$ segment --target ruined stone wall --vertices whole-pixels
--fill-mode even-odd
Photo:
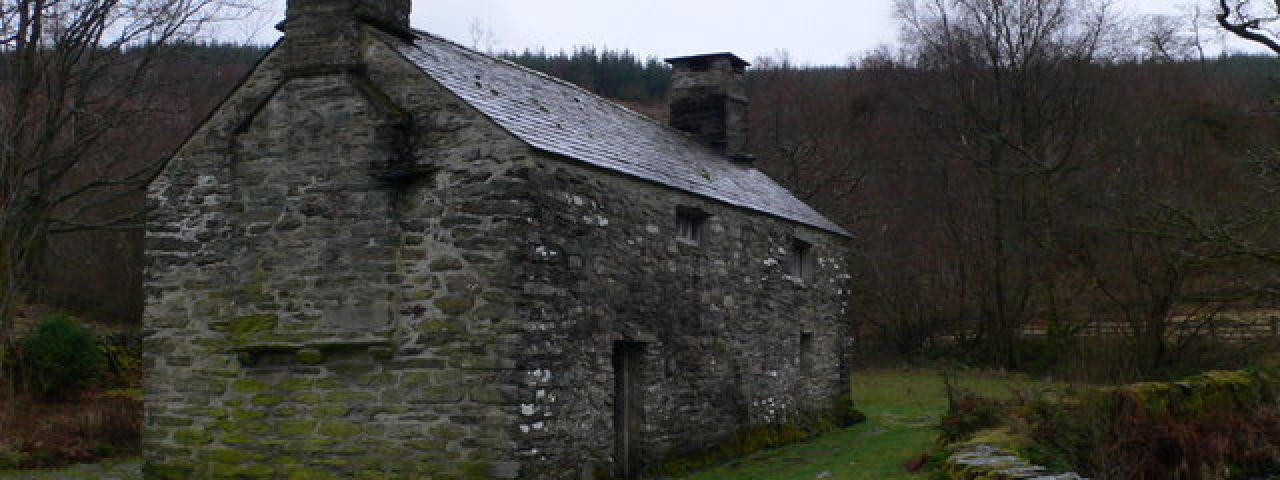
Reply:
[[[519,439],[528,468],[545,473],[542,478],[578,478],[578,474],[612,470],[614,374],[610,358],[616,341],[636,341],[643,345],[641,467],[654,467],[667,458],[712,447],[736,430],[752,425],[793,420],[800,415],[828,408],[847,387],[844,365],[848,289],[845,238],[549,156],[529,176],[540,196],[529,234],[522,238],[516,274],[524,289],[518,308],[526,347],[515,362],[523,368],[513,380],[524,383]],[[804,280],[787,275],[788,253],[795,237],[811,243],[811,272]],[[677,238],[677,208],[696,209],[708,214],[697,243]]]
[[[373,37],[361,50],[368,71],[322,72],[286,78],[277,67],[286,45],[277,50],[177,156],[149,192],[156,209],[148,228],[146,431],[147,473],[154,478],[225,477],[275,478],[298,474],[308,478],[512,478],[518,467],[502,458],[519,401],[497,381],[495,372],[506,364],[498,337],[515,318],[505,284],[509,239],[524,227],[520,184],[528,149],[432,83],[384,44]]]

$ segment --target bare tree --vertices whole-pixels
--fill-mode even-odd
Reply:
[[[871,152],[876,142],[874,136],[881,126],[877,96],[884,92],[853,68],[796,68],[784,51],[773,56],[757,58],[750,78],[753,151],[761,156],[760,167],[808,203],[825,206],[828,213],[846,224],[866,215],[865,206],[854,209],[848,200],[862,185],[872,169]]]
[[[1242,161],[1254,170],[1249,174],[1240,176],[1248,182],[1235,187],[1241,189],[1229,208],[1214,208],[1202,206],[1189,206],[1164,200],[1158,204],[1167,214],[1164,221],[1150,227],[1152,233],[1168,238],[1189,241],[1207,250],[1206,255],[1219,259],[1244,259],[1280,267],[1280,207],[1276,206],[1274,200],[1280,193],[1280,149],[1273,148],[1249,153]]]
[[[1177,15],[1148,15],[1143,24],[1139,26],[1140,47],[1145,50],[1143,54],[1144,59],[1162,62],[1182,62],[1197,58],[1198,55],[1203,55],[1203,50],[1198,40],[1199,35],[1194,23],[1195,19]]]
[[[1276,53],[1280,53],[1280,34],[1275,25],[1280,19],[1280,3],[1269,0],[1218,0],[1218,7],[1214,17],[1222,28],[1235,35],[1246,40],[1257,43]]]
[[[1106,35],[1115,30],[1106,5],[1087,0],[900,0],[896,6],[906,42],[914,53],[916,66],[934,79],[938,88],[918,94],[940,185],[944,186],[942,230],[961,256],[962,266],[951,270],[965,275],[971,293],[978,347],[985,358],[1012,367],[1018,364],[1017,334],[1030,320],[1045,320],[1055,339],[1068,321],[1063,289],[1072,287],[1060,252],[1061,232],[1076,202],[1081,175],[1096,157],[1091,140],[1106,101],[1102,96],[1099,65],[1114,55]]]
[[[470,45],[473,49],[486,52],[493,52],[497,43],[497,36],[493,29],[485,23],[480,18],[474,18],[469,26]]]
[[[154,98],[157,79],[153,66],[171,42],[192,39],[216,21],[240,16],[252,5],[226,0],[0,0],[0,335],[8,346],[16,307],[22,296],[31,293],[37,284],[37,266],[50,235],[65,232],[138,228],[143,212],[140,203],[132,201],[162,166],[164,158],[135,158],[112,147],[133,141],[122,137],[123,128],[163,111]]]

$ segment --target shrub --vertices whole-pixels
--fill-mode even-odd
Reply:
[[[941,419],[939,427],[942,432],[940,440],[945,444],[963,441],[971,435],[981,430],[997,426],[1000,422],[1001,411],[1003,403],[996,400],[979,396],[972,392],[955,386],[950,373],[944,373],[943,378],[947,402],[947,410]]]
[[[850,394],[847,393],[842,395],[838,398],[828,414],[829,420],[837,427],[844,428],[867,421],[866,415],[856,407]]]
[[[22,465],[26,459],[25,455],[13,448],[3,443],[0,443],[0,469],[5,469],[16,468]]]
[[[66,315],[51,315],[43,320],[36,329],[21,345],[25,371],[36,393],[48,398],[63,398],[77,393],[102,376],[105,369],[105,360],[91,332]]]
[[[1031,405],[1031,437],[1036,443],[1030,455],[1034,461],[1065,463],[1084,474],[1100,479],[1157,479],[1250,478],[1254,474],[1277,471],[1280,466],[1280,416],[1274,406],[1273,383],[1267,376],[1255,371],[1209,372],[1176,382],[1136,384],[1117,388],[1097,389],[1066,402],[1036,402]]]
[[[140,334],[135,331],[121,331],[102,336],[98,340],[99,350],[103,353],[107,366],[108,378],[111,383],[122,386],[138,385],[140,381],[142,360],[142,345]]]

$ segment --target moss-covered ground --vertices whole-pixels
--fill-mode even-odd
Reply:
[[[931,370],[894,370],[858,371],[853,380],[854,397],[857,407],[869,416],[867,422],[821,436],[810,441],[757,453],[687,477],[691,480],[806,480],[824,478],[834,480],[892,480],[929,478],[925,472],[913,473],[906,471],[904,465],[933,447],[938,436],[937,423],[946,406],[945,393],[941,373]],[[1005,397],[1015,390],[1054,388],[1051,384],[1029,380],[1023,377],[971,372],[956,374],[957,385],[987,396]]]

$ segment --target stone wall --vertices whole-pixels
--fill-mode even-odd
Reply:
[[[712,447],[737,429],[766,422],[784,422],[803,413],[828,408],[846,388],[843,363],[848,282],[843,238],[725,205],[580,166],[569,160],[548,158],[529,174],[539,196],[537,213],[527,220],[537,227],[522,238],[515,279],[524,290],[518,312],[522,318],[518,364],[524,367],[514,380],[527,382],[521,432],[522,455],[551,472],[586,470],[584,459],[603,467],[611,455],[613,387],[610,360],[616,340],[639,342],[644,347],[643,465],[655,466],[665,457]],[[811,243],[811,272],[803,280],[787,274],[788,255],[795,236]],[[678,239],[676,220],[678,207],[707,213],[699,242]]]
[[[511,477],[513,467],[499,459],[509,422],[497,405],[517,404],[493,378],[501,358],[490,322],[515,320],[500,286],[489,287],[490,279],[505,278],[507,226],[525,215],[506,196],[519,194],[505,183],[502,172],[528,159],[528,149],[432,84],[378,39],[362,47],[368,71],[331,72],[285,78],[277,66],[288,45],[280,46],[180,153],[149,193],[158,208],[148,224],[147,459],[152,476],[196,477],[291,475],[384,478],[424,476]],[[397,161],[424,175],[391,181],[383,173]]]
[[[709,446],[741,426],[786,420],[807,410],[823,409],[846,390],[844,328],[847,289],[842,238],[534,152],[428,78],[387,45],[400,40],[368,30],[358,49],[361,65],[284,75],[290,47],[286,39],[183,148],[149,192],[156,210],[148,224],[146,434],[147,475],[158,478],[303,475],[307,478],[592,478],[613,470],[614,341],[630,341],[642,346],[641,461],[650,466],[665,456]],[[695,208],[709,214],[700,243],[676,239],[676,207]],[[801,280],[786,275],[786,256],[795,236],[812,244],[811,273]]]
[[[997,446],[979,443],[959,445],[942,464],[942,473],[948,480],[975,480],[998,479],[1017,480],[1021,479],[1036,480],[1088,480],[1073,472],[1053,473],[1045,467],[1032,464],[1019,456],[1015,451]]]

